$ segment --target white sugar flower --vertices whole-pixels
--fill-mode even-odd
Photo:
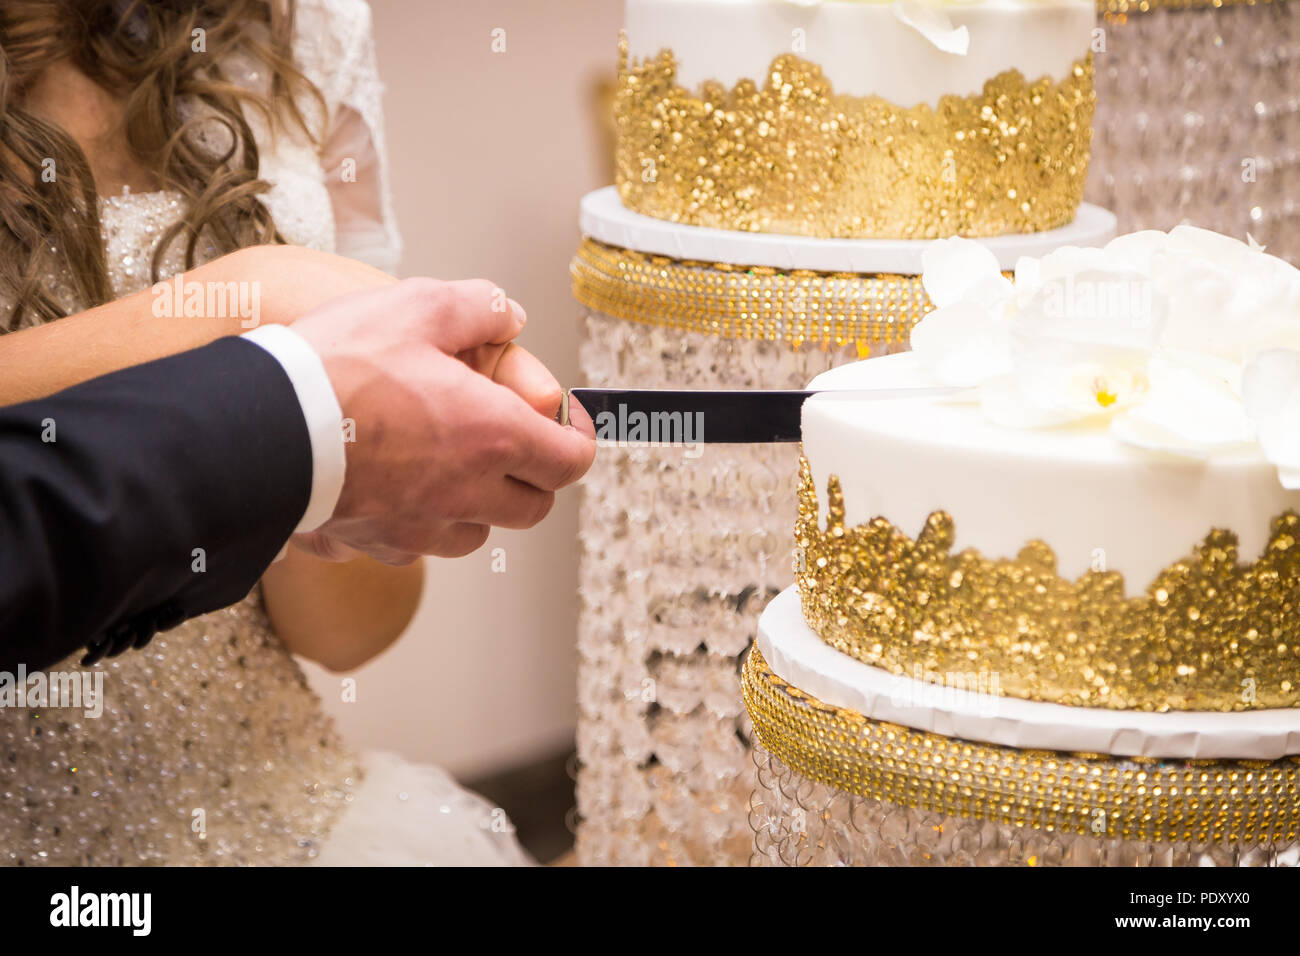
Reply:
[[[1148,367],[1163,317],[1162,305],[1150,288],[1150,281],[1138,273],[1088,269],[1075,273],[1063,272],[1041,282],[1009,319],[1011,375],[990,384],[985,399],[985,412],[1002,424],[1023,427],[1062,423],[1113,414],[1139,403],[1149,390]],[[1080,262],[1099,263],[1093,255],[1083,255]]]
[[[987,381],[990,377],[1011,370],[1009,330],[1006,320],[997,318],[995,310],[972,303],[959,302],[932,311],[913,328],[911,335],[911,347],[940,384],[956,386],[977,386]]]
[[[1118,440],[1140,448],[1198,458],[1222,449],[1257,444],[1288,488],[1300,488],[1300,271],[1258,247],[1186,225],[1166,233],[1147,231],[1119,237],[1101,249],[1065,247],[1041,258],[1023,258],[1016,264],[1014,288],[1001,276],[991,253],[973,241],[957,239],[934,243],[923,258],[923,284],[937,307],[913,329],[913,351],[939,382],[979,387],[981,408],[988,419],[1010,427],[1033,428],[1088,422],[1107,427]]]

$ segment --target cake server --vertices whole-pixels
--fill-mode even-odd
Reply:
[[[813,394],[852,401],[950,397],[969,390],[961,387],[905,387],[901,388],[804,390],[689,390],[577,388],[565,390],[557,420],[568,425],[570,400],[576,399],[594,420],[598,439],[614,438],[632,443],[756,443],[797,442],[801,440],[801,412],[804,401]],[[602,434],[612,428],[616,435]]]

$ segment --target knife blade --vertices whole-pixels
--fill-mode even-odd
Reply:
[[[557,420],[568,425],[570,401],[577,400],[593,419],[598,439],[632,443],[765,443],[801,441],[801,412],[804,401],[815,394],[850,401],[950,397],[967,390],[960,387],[916,387],[840,390],[694,390],[587,388],[582,387],[565,390]]]

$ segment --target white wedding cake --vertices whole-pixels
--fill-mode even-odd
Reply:
[[[1213,865],[1293,858],[1300,819],[1300,451],[1300,271],[1253,245],[1189,226],[1121,236],[1100,249],[1065,248],[1017,263],[1013,284],[987,250],[968,240],[942,240],[926,251],[923,283],[936,308],[913,329],[910,352],[849,364],[815,377],[804,410],[796,585],[768,605],[746,670],[745,693],[757,737],[775,761],[771,772],[816,780],[853,795],[853,814],[906,812],[910,827],[884,851],[877,834],[834,848],[830,829],[810,836],[790,828],[790,814],[827,808],[785,805],[792,787],[768,782],[766,798],[782,807],[760,839],[775,860],[803,847],[855,862],[972,861],[971,840],[985,863],[1008,863],[1033,840],[1038,862]],[[864,389],[949,388],[938,395],[870,397]],[[925,846],[915,844],[932,825],[944,836]]]

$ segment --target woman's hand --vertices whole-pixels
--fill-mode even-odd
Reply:
[[[272,564],[262,577],[263,597],[275,633],[290,651],[320,664],[335,673],[355,669],[384,650],[402,634],[416,610],[423,589],[423,561],[396,568],[357,554],[347,561],[322,560],[297,547],[288,548],[284,558]]]

